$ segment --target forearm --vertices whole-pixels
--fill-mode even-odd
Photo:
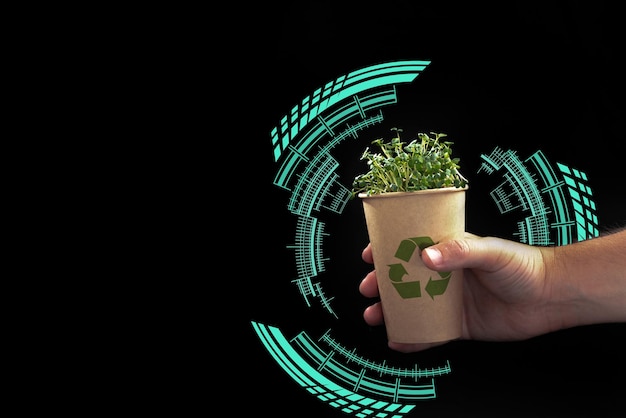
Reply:
[[[551,296],[559,305],[557,322],[562,328],[599,323],[626,322],[626,229],[621,231],[569,245],[560,246],[544,251],[547,269],[546,278],[551,288]]]

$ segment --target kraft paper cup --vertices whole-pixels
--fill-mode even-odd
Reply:
[[[462,332],[462,307],[463,271],[438,272],[428,269],[421,260],[421,251],[428,246],[443,240],[463,237],[465,230],[465,193],[468,188],[457,188],[453,187],[412,192],[397,192],[370,196],[360,193],[372,251],[388,340],[400,343],[425,343],[447,341],[459,338]]]

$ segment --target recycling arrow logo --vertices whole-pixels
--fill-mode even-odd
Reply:
[[[421,297],[421,288],[420,281],[403,281],[404,276],[409,274],[406,269],[403,263],[389,264],[389,277],[396,290],[403,299]],[[408,263],[418,247],[420,251],[418,254],[424,249],[436,243],[428,236],[421,236],[402,240],[394,256],[399,259]],[[434,301],[434,296],[444,294],[446,290],[451,276],[451,272],[438,272],[440,279],[434,280],[430,276],[424,289]]]

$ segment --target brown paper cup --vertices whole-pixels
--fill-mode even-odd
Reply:
[[[358,194],[362,201],[374,262],[387,334],[389,341],[401,343],[422,343],[447,341],[461,337],[462,329],[462,289],[463,271],[438,272],[428,269],[421,260],[421,250],[443,240],[463,237],[465,230],[465,188],[436,189],[413,192],[400,192],[369,196]]]

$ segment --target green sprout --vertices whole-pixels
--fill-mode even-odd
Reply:
[[[387,142],[380,139],[373,140],[372,144],[380,148],[380,152],[373,152],[367,146],[360,159],[366,160],[369,169],[366,173],[356,176],[353,182],[352,199],[360,193],[364,193],[368,196],[391,192],[404,192],[451,187],[464,188],[469,182],[458,171],[460,158],[452,158],[451,146],[453,142],[441,140],[448,135],[441,133],[431,133],[432,137],[424,133],[418,133],[418,137],[407,144],[401,141],[400,136],[401,128],[391,128],[397,135]]]

